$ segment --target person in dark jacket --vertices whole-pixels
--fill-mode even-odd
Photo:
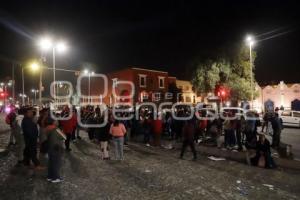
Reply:
[[[194,144],[195,126],[192,120],[190,120],[186,122],[183,128],[182,134],[183,138],[183,143],[181,151],[180,158],[182,159],[187,146],[191,146],[190,147],[193,153],[193,160],[196,160],[197,156]]]
[[[262,167],[269,168],[275,168],[276,166],[271,156],[270,143],[267,139],[266,139],[264,134],[260,134],[259,136],[259,140],[257,141],[256,148],[256,156],[253,158],[251,160],[252,165],[256,166],[260,165],[259,162],[260,159],[264,159],[264,166],[260,166]]]
[[[41,169],[39,160],[37,158],[37,145],[38,133],[38,129],[37,124],[33,121],[34,115],[34,113],[32,109],[28,109],[24,118],[22,121],[22,124],[21,124],[24,137],[25,144],[24,155],[24,165],[30,166],[30,161],[32,161],[37,169]]]
[[[272,140],[272,147],[274,148],[278,148],[280,143],[281,132],[282,128],[282,119],[279,117],[278,113],[275,113],[275,115],[272,119],[271,122],[273,131]]]
[[[47,126],[45,130],[47,135],[48,147],[49,147],[48,152],[49,159],[48,164],[48,173],[47,180],[50,182],[54,183],[58,183],[62,181],[62,179],[59,172],[61,167],[63,150],[63,142],[66,138],[60,130],[56,127],[54,119],[48,118],[47,122]]]
[[[111,135],[109,133],[110,127],[112,123],[110,120],[105,126],[98,129],[99,133],[98,132],[98,137],[100,144],[100,155],[101,159],[106,160],[110,160],[109,152],[108,147],[108,142],[111,138]],[[101,119],[101,124],[103,121],[103,116]]]

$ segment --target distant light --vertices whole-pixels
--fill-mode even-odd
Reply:
[[[39,68],[39,64],[35,62],[33,62],[30,66],[33,71],[37,71]]]
[[[30,91],[34,93],[36,91],[33,89]]]
[[[50,49],[51,47],[52,49],[53,44],[51,39],[47,37],[45,38],[40,39],[39,44],[39,45],[42,50],[46,50],[45,51]]]
[[[96,73],[94,72],[90,73],[93,75]]]
[[[0,84],[2,86],[4,86],[4,83],[2,81]]]
[[[59,42],[56,46],[56,50],[59,52],[65,52],[67,49],[67,47],[65,43],[63,42]]]
[[[86,75],[90,72],[86,69],[84,71],[85,76]]]
[[[12,82],[8,82],[8,86],[12,86]]]
[[[6,108],[5,106],[5,111],[7,114],[11,112],[11,109],[8,105]]]

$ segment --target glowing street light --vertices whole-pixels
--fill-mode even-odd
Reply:
[[[250,85],[251,91],[251,107],[253,110],[253,97],[254,99],[253,95],[254,97],[253,92],[253,68],[252,53],[252,46],[253,46],[255,42],[253,37],[249,35],[248,35],[246,39],[246,43],[249,45],[250,59],[249,58],[250,66],[250,71],[251,81]]]
[[[35,71],[39,70],[40,67],[38,63],[36,62],[32,62],[34,63],[31,63],[30,68],[33,70],[31,71]]]
[[[44,37],[39,40],[39,43],[38,43],[42,51],[46,51],[52,49],[53,69],[53,79],[54,83],[56,83],[56,62],[55,55],[56,57],[56,52],[62,53],[66,51],[67,50],[67,46],[65,42],[61,41],[55,42],[57,41],[54,41],[48,37]],[[40,102],[41,104],[42,80],[42,72],[40,72],[40,76],[39,93],[40,91],[39,96]],[[56,94],[56,88],[55,84],[53,90],[54,94]]]
[[[40,39],[39,44],[40,48],[45,51],[46,51],[53,47],[53,44],[51,39],[47,37]]]

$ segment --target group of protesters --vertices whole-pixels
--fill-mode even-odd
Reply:
[[[268,168],[274,167],[275,165],[271,157],[271,147],[278,148],[280,141],[280,135],[282,127],[282,123],[277,112],[267,112],[263,119],[262,132],[266,126],[269,132],[272,126],[272,146],[263,133],[258,131],[258,127],[261,126],[258,114],[254,112],[248,112],[246,116],[240,114],[233,111],[225,112],[221,115],[211,118],[208,111],[198,111],[194,117],[182,119],[190,114],[188,109],[182,108],[177,110],[174,117],[171,112],[159,112],[155,117],[155,112],[142,108],[137,119],[136,115],[135,117],[125,120],[129,116],[129,112],[117,113],[115,117],[109,109],[107,118],[99,107],[88,106],[79,110],[64,108],[61,113],[51,115],[50,110],[45,108],[40,111],[39,116],[33,108],[24,108],[14,111],[7,115],[6,121],[11,127],[12,132],[10,140],[11,143],[16,143],[16,155],[18,159],[17,165],[21,165],[30,166],[31,162],[36,170],[40,170],[44,169],[42,160],[48,157],[48,173],[47,180],[54,183],[61,182],[60,170],[62,163],[63,151],[71,152],[70,143],[81,139],[80,133],[81,129],[86,131],[89,139],[100,145],[100,158],[104,160],[110,160],[111,156],[109,151],[110,141],[114,144],[115,154],[115,160],[124,160],[124,145],[128,145],[128,140],[141,137],[146,146],[161,146],[161,139],[172,140],[183,143],[180,153],[180,158],[183,158],[187,147],[190,147],[193,154],[193,160],[197,159],[196,145],[201,143],[214,145],[225,150],[240,151],[247,149],[255,149],[257,153],[255,157],[251,159],[252,165],[260,165],[261,156],[265,158],[264,166]],[[224,133],[224,142],[220,139]],[[97,126],[100,124],[104,124],[104,126]],[[57,117],[55,121],[53,115]]]

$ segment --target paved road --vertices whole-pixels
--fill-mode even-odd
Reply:
[[[45,180],[46,172],[35,172],[26,168],[19,168],[13,167],[15,160],[13,151],[6,157],[0,159],[0,199],[28,199],[32,200],[45,199],[66,199],[70,200],[75,199],[140,199],[236,199],[300,199],[300,193],[299,188],[300,180],[300,173],[293,171],[267,170],[249,166],[235,162],[229,161],[220,161],[216,162],[208,160],[205,156],[200,155],[196,162],[191,161],[192,154],[188,153],[185,160],[178,159],[178,151],[161,149],[152,147],[148,148],[143,145],[133,143],[129,145],[125,152],[125,161],[121,162],[115,161],[103,161],[99,159],[99,147],[85,139],[76,144],[72,145],[73,152],[64,154],[62,174],[64,178],[64,182],[56,185],[49,183]],[[275,187],[270,189],[262,184],[269,184]]]
[[[284,143],[291,144],[292,146],[292,151],[294,155],[295,159],[296,159],[300,160],[300,128],[284,128],[284,129],[282,133],[281,138]]]

